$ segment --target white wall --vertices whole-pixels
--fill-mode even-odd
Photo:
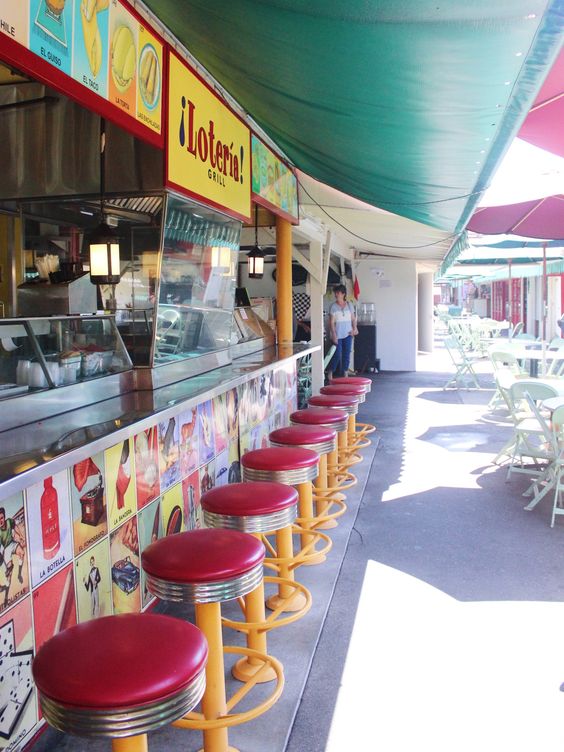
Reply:
[[[356,271],[360,286],[360,302],[371,302],[375,303],[377,331],[377,356],[380,360],[380,370],[401,371],[416,371],[417,338],[417,274],[415,261],[376,258],[358,261]]]

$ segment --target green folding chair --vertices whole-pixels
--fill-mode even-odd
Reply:
[[[456,371],[443,387],[444,390],[452,386],[455,388],[469,388],[467,381],[470,381],[477,390],[481,388],[476,374],[473,367],[472,359],[468,357],[454,336],[445,337],[444,343],[445,347],[449,354]]]

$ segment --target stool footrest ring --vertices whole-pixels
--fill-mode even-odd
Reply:
[[[328,487],[328,492],[332,494],[346,491],[358,484],[358,481],[355,475],[347,470],[344,469],[343,466],[338,464],[337,466],[332,468],[331,471],[334,475],[337,475],[337,485]]]
[[[332,539],[327,535],[315,529],[316,518],[297,518],[296,523],[293,527],[293,532],[299,532],[303,539],[304,535],[310,537],[309,542],[300,549],[294,557],[296,561],[295,566],[301,566],[308,563],[308,560],[318,559],[325,556],[331,549],[333,545]],[[316,544],[321,541],[325,542],[325,546],[319,550],[315,548]],[[311,528],[301,527],[304,523],[314,525]]]
[[[314,528],[315,529],[320,525],[340,517],[347,511],[347,506],[343,500],[320,494],[314,494],[314,500],[323,502],[327,505],[323,511],[316,514]],[[334,511],[331,511],[333,506],[338,508]]]
[[[256,674],[243,684],[239,688],[226,702],[227,714],[211,719],[207,719],[200,713],[191,712],[171,725],[183,728],[205,731],[222,728],[227,728],[242,724],[259,717],[273,706],[282,694],[284,683],[284,676],[282,664],[275,658],[259,651],[241,646],[224,646],[223,650],[224,654],[238,654],[263,661],[265,665],[259,669]],[[238,705],[261,679],[261,672],[272,670],[276,673],[276,683],[270,695],[262,702],[250,709],[240,713],[230,713]]]
[[[305,604],[299,611],[291,612],[285,612],[289,615],[281,616],[284,612],[284,607],[279,607],[273,610],[266,618],[264,622],[254,622],[240,621],[226,617],[222,617],[222,623],[223,625],[245,633],[253,631],[266,632],[279,627],[285,626],[299,619],[303,616],[310,610],[312,603],[312,597],[310,592],[305,586],[298,582],[277,576],[264,576],[264,585],[268,584],[283,585],[291,589],[292,593],[285,601],[290,602],[297,593],[302,593],[305,598]]]
[[[360,449],[364,449],[368,447],[372,444],[371,440],[361,435],[355,434],[355,437],[352,442],[353,443],[349,443],[349,451],[356,451]]]

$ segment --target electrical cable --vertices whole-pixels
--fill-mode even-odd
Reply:
[[[300,180],[298,178],[298,183],[302,189],[315,205],[329,217],[329,219],[354,237],[364,242],[384,248],[390,248],[396,250],[414,250],[426,248],[441,244],[446,241],[460,237],[461,233],[454,233],[447,236],[436,241],[416,246],[397,246],[383,243],[371,240],[360,235],[351,230],[334,217],[320,204],[311,195]],[[466,195],[468,196],[476,195],[471,193]],[[438,202],[427,202],[430,203],[440,203]],[[464,198],[465,196],[461,196],[458,198]],[[447,201],[452,199],[443,199]]]

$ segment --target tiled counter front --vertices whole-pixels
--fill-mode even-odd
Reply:
[[[289,413],[296,409],[296,363],[290,362],[183,412],[181,404],[176,415],[156,424],[0,502],[0,750],[20,750],[29,742],[41,722],[36,693],[31,677],[31,658],[44,641],[68,626],[101,616],[144,610],[151,602],[140,566],[140,553],[156,538],[200,526],[200,494],[214,486],[240,480],[239,457],[245,451],[267,445],[269,431],[288,423]]]

